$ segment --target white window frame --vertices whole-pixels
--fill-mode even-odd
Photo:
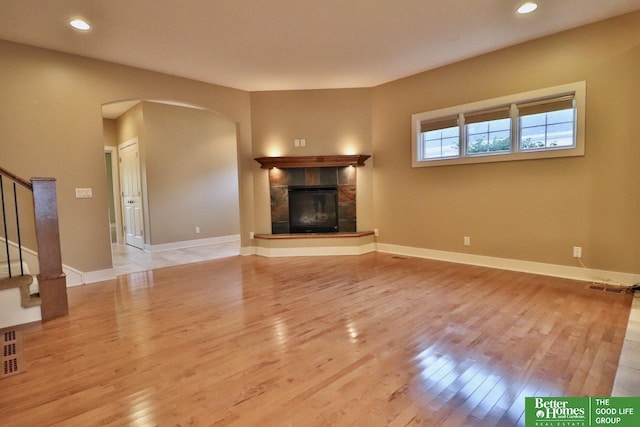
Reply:
[[[565,157],[583,156],[585,152],[585,123],[586,81],[572,83],[501,97],[416,114],[412,114],[412,168],[423,167],[522,160]],[[535,150],[519,151],[519,119],[514,111],[515,104],[519,104],[552,98],[573,94],[576,108],[575,119],[575,146],[566,147],[543,148]],[[464,115],[470,113],[501,107],[509,105],[512,111],[511,140],[511,152],[495,152],[484,154],[466,154],[466,137],[464,129]],[[460,117],[459,124],[462,128],[460,142],[460,156],[443,158],[423,159],[421,136],[422,123],[458,115]]]

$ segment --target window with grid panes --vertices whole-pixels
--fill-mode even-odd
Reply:
[[[550,88],[412,115],[414,134],[413,167],[447,164],[472,163],[538,158],[576,156],[584,154],[584,125],[585,81],[566,85]]]

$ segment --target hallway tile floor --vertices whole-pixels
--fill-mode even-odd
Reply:
[[[194,247],[153,252],[148,252],[123,244],[112,244],[112,251],[113,265],[117,275],[121,275],[145,271],[160,268],[203,261],[214,259],[239,255],[240,251],[240,241],[212,244]]]

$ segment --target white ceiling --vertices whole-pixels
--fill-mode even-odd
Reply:
[[[0,0],[0,39],[8,40],[157,71],[250,91],[270,90],[369,87],[563,30],[640,9],[640,0],[538,0],[540,7],[532,14],[521,16],[514,13],[523,0]],[[76,16],[84,18],[94,26],[90,33],[82,33],[69,27],[67,21]]]

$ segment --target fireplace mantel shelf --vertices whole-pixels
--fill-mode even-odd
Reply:
[[[371,157],[370,155],[327,155],[323,156],[299,156],[277,157],[262,157],[254,159],[260,164],[262,169],[269,169],[274,167],[282,169],[285,168],[299,168],[322,167],[329,167],[364,166],[365,161]]]

